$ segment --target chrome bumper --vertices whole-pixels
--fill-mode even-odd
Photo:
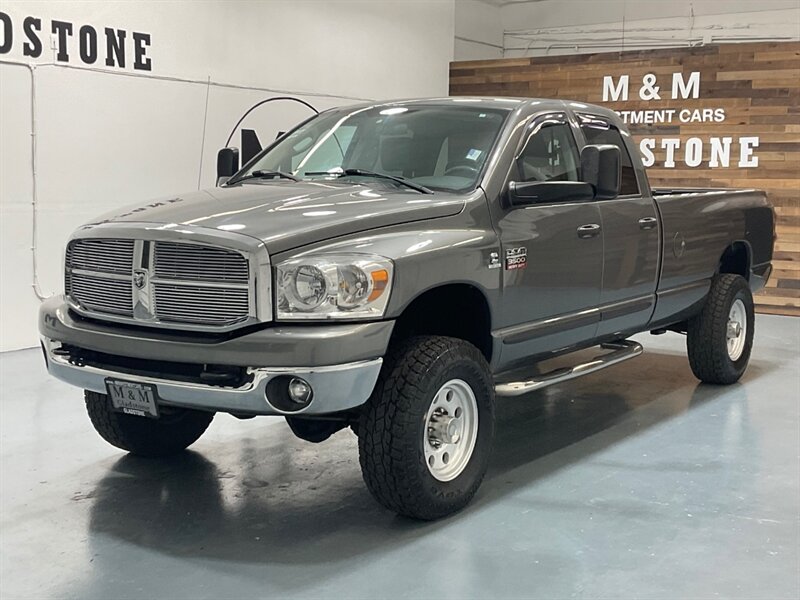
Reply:
[[[78,387],[100,393],[106,393],[105,379],[109,377],[127,381],[152,384],[156,386],[160,403],[190,408],[247,415],[319,415],[338,412],[358,407],[366,402],[372,392],[382,365],[382,358],[328,366],[312,367],[263,367],[247,369],[253,380],[240,387],[223,387],[133,375],[99,368],[89,365],[81,366],[70,363],[68,359],[52,352],[60,343],[47,338],[41,338],[46,357],[48,372],[56,378]],[[309,405],[300,410],[289,413],[276,408],[267,399],[266,388],[271,378],[289,375],[301,377],[311,384],[313,391],[313,398]]]

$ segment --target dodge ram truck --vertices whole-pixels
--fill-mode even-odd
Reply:
[[[763,287],[771,272],[775,218],[763,192],[750,189],[651,189],[634,142],[616,113],[596,106],[560,100],[456,97],[364,104],[325,111],[285,133],[240,168],[237,148],[223,148],[217,156],[218,186],[119,210],[77,229],[65,251],[65,293],[43,302],[38,321],[47,368],[51,375],[85,390],[85,404],[93,426],[108,443],[139,456],[160,457],[183,451],[203,434],[217,411],[239,417],[282,416],[297,437],[316,443],[347,427],[356,435],[364,481],[375,499],[398,514],[434,520],[463,508],[476,492],[486,471],[495,434],[495,397],[527,395],[526,401],[537,402],[535,391],[638,356],[643,347],[628,337],[640,332],[685,334],[692,372],[703,382],[728,385],[740,379],[749,361],[754,333],[753,292]],[[571,366],[547,369],[544,362],[557,356]],[[588,350],[593,359],[570,358],[577,350]]]

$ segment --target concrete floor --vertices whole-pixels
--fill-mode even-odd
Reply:
[[[38,349],[1,355],[2,488],[0,597],[5,598],[244,598],[248,597],[449,598],[799,598],[800,532],[800,319],[758,316],[755,352],[742,383],[728,387],[699,386],[688,367],[681,335],[641,336],[646,354],[618,367],[523,398],[499,402],[498,444],[489,474],[471,507],[441,523],[419,523],[397,517],[373,503],[360,478],[355,437],[347,430],[318,446],[298,441],[279,418],[242,421],[220,415],[192,452],[163,463],[129,457],[99,440],[84,413],[80,392],[46,376]]]

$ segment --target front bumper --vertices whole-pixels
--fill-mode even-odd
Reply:
[[[393,327],[392,322],[303,326],[271,327],[236,336],[209,340],[199,336],[176,335],[161,331],[128,330],[81,319],[72,314],[62,297],[45,301],[40,309],[39,326],[49,373],[66,382],[91,391],[106,393],[105,379],[112,378],[155,385],[162,404],[245,415],[321,415],[345,411],[362,405],[370,396],[377,380]],[[111,355],[135,365],[140,360],[170,364],[238,366],[247,376],[244,381],[229,385],[188,381],[166,374],[111,367],[75,359],[63,351],[62,345]],[[312,385],[313,400],[301,410],[288,412],[275,406],[268,397],[268,385],[273,378],[286,375],[301,377]]]

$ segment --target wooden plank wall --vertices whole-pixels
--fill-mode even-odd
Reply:
[[[750,43],[614,53],[454,62],[450,65],[450,95],[463,95],[537,97],[569,99],[603,105],[620,111],[677,108],[723,108],[726,120],[719,122],[681,122],[677,117],[673,122],[647,125],[628,124],[637,143],[643,138],[656,138],[655,164],[647,170],[654,187],[752,187],[766,189],[777,214],[777,236],[773,274],[767,287],[756,299],[759,312],[800,315],[800,42]],[[679,72],[686,81],[694,70],[701,72],[700,93],[697,99],[672,99],[672,73]],[[733,137],[730,167],[709,169],[710,137]],[[603,77],[611,75],[616,83],[626,73],[630,78],[629,101],[603,102]],[[759,146],[753,150],[759,161],[757,168],[739,168],[739,137],[743,136],[759,137]],[[689,168],[683,161],[685,141],[697,136],[704,141],[703,161],[699,167]],[[681,138],[674,168],[664,168],[665,150],[660,149],[661,138]],[[656,74],[661,100],[640,99],[639,90],[646,74]]]

